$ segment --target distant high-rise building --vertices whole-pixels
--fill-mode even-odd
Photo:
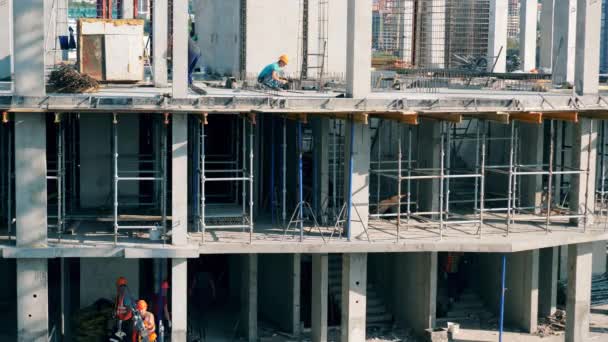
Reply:
[[[509,0],[508,11],[509,11],[508,16],[507,37],[515,39],[519,36],[519,18],[520,0]]]

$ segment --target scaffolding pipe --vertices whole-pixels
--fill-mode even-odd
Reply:
[[[270,152],[271,157],[270,178],[270,196],[271,218],[271,223],[274,227],[275,221],[275,187],[274,183],[275,171],[275,146],[274,123],[274,117],[271,117],[270,124],[271,122],[271,154]]]
[[[200,224],[202,228],[202,242],[205,243],[206,225],[205,221],[206,197],[205,187],[206,179],[206,169],[205,137],[205,119],[203,118],[200,122],[200,139],[201,149],[200,153],[201,169],[201,179],[200,183],[201,185],[200,203],[201,207],[201,213]]]
[[[117,146],[118,142],[117,133],[117,114],[113,113],[112,129],[112,133],[113,141],[112,145],[113,161],[113,176],[114,180],[113,193],[113,197],[114,201],[113,206],[113,212],[114,234],[114,243],[117,244],[118,236],[118,177],[118,151]]]
[[[506,286],[505,288],[506,272],[506,255],[502,254],[502,261],[501,284],[501,288],[500,307],[499,330],[499,342],[502,342],[504,322],[504,314],[505,298]]]
[[[398,129],[398,171],[399,177],[397,189],[397,203],[398,201],[397,210],[398,213],[397,218],[397,242],[401,241],[400,240],[401,213],[401,204],[402,182],[402,178],[401,180],[402,174],[402,128],[399,124]]]
[[[253,231],[253,209],[254,201],[253,196],[254,168],[253,170],[254,158],[253,146],[254,134],[253,124],[254,123],[250,122],[249,149],[250,152],[249,157],[249,191],[250,195],[249,210],[249,223],[250,237],[249,242],[252,243]]]
[[[352,113],[349,120],[350,124],[350,142],[349,151],[349,175],[348,173],[349,180],[348,184],[347,213],[347,228],[348,226],[347,235],[348,241],[351,241],[352,235],[352,231],[351,227],[352,221],[352,204],[353,206],[352,197],[352,190],[353,182],[352,178],[353,174],[354,152],[354,130],[355,124]]]
[[[551,120],[549,130],[550,130],[549,163],[548,175],[547,190],[546,216],[545,229],[546,233],[549,233],[550,229],[551,208],[552,196],[553,167],[554,151],[554,122],[555,121]]]
[[[286,176],[287,168],[286,164],[287,144],[287,135],[286,118],[283,118],[282,133],[283,133],[282,138],[282,218],[283,226],[287,225],[286,224],[286,197],[287,193],[286,186]]]
[[[297,131],[298,147],[298,187],[299,205],[298,203],[299,208],[298,215],[300,230],[300,242],[304,241],[303,240],[303,202],[304,204],[303,195],[303,168],[302,151],[303,147],[302,138],[302,126],[301,121],[298,121],[297,125],[298,133]]]

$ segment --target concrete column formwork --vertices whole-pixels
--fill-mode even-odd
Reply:
[[[366,341],[366,301],[367,279],[367,254],[363,253],[352,253],[343,255],[342,277],[341,308],[341,342],[362,342]]]
[[[585,214],[585,218],[581,219],[572,219],[573,223],[577,224],[581,227],[588,226],[593,223],[595,204],[595,189],[597,148],[598,132],[598,122],[594,120],[586,118],[581,118],[579,124],[574,126],[574,139],[572,149],[572,165],[573,169],[588,170],[587,173],[573,176],[570,188],[570,210],[575,213],[581,214]]]
[[[488,70],[500,73],[506,71],[507,39],[508,13],[508,1],[490,1],[489,23],[488,42],[488,55],[489,59],[488,66]]]
[[[366,230],[368,226],[369,212],[369,187],[370,181],[369,176],[371,151],[370,136],[370,130],[368,125],[357,123],[349,121],[346,128],[345,147],[345,155],[346,161],[344,164],[345,169],[344,186],[344,197],[348,205],[348,198],[351,197],[352,203],[350,214],[350,224],[346,227],[349,231],[348,237],[352,239],[366,239]],[[352,150],[352,175],[349,160],[351,155]],[[349,183],[352,178],[352,189]],[[348,210],[345,210],[345,215],[348,215]]]
[[[312,286],[311,321],[311,336],[312,342],[326,342],[328,337],[328,291],[329,282],[328,259],[328,254],[314,254],[312,257]]]
[[[541,165],[543,162],[543,148],[544,138],[543,125],[520,123],[519,129],[521,142],[521,145],[527,147],[521,149],[521,155],[520,160],[523,165]],[[518,180],[521,182],[521,205],[524,207],[534,207],[536,215],[540,213],[543,198],[543,177],[540,175],[528,175],[524,176],[520,176]]]
[[[168,0],[154,0],[152,33],[153,37],[152,65],[153,71],[154,83],[156,87],[166,87],[168,83],[167,49],[168,45]]]
[[[537,22],[538,0],[521,0],[520,3],[520,50],[521,67],[524,72],[529,72],[536,68],[536,56],[537,34]]]
[[[188,63],[189,25],[188,0],[173,0],[173,34],[172,57],[172,89],[174,98],[186,98],[188,94]]]
[[[172,243],[175,245],[183,245],[187,244],[188,219],[188,191],[187,187],[188,171],[188,120],[186,114],[173,114],[172,119],[172,194]]]
[[[542,0],[542,8],[540,16],[540,47],[539,51],[540,55],[540,63],[539,67],[550,71],[552,67],[553,49],[553,41],[554,23],[555,15],[554,17],[555,0]]]
[[[357,98],[364,98],[371,92],[371,58],[372,36],[372,0],[348,0],[347,7],[347,55],[346,76],[347,86],[346,92],[348,97]]]
[[[576,27],[577,5],[577,0],[563,0],[555,2],[554,9],[552,56],[552,79],[554,84],[560,85],[566,82],[573,84],[574,80],[575,53],[576,47]]]
[[[566,310],[567,314],[566,319],[566,342],[572,342],[587,341],[589,333],[590,309],[592,259],[592,243],[586,243],[584,244],[568,245],[568,272],[569,276],[567,290]]]
[[[602,1],[596,0],[577,0],[576,33],[575,87],[577,95],[590,95],[597,94],[599,90],[599,70],[600,48],[601,19],[602,15]]]

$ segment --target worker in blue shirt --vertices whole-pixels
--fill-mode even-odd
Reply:
[[[262,70],[258,76],[258,83],[262,84],[266,86],[274,89],[281,88],[288,83],[288,80],[280,76],[281,69],[288,65],[289,59],[287,55],[281,55],[278,61],[267,66]]]

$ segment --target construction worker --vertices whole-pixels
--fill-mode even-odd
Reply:
[[[171,328],[172,325],[171,318],[168,308],[168,294],[169,284],[167,280],[162,282],[160,292],[154,296],[153,306],[154,310],[153,311],[155,316],[157,320],[157,323],[160,327],[160,321],[166,327]]]
[[[120,276],[116,282],[117,291],[115,299],[115,306],[114,315],[117,320],[117,331],[116,336],[121,338],[130,334],[132,330],[132,321],[133,315],[132,311],[135,306],[135,300],[131,295],[127,283],[127,278]]]
[[[156,329],[155,319],[152,313],[147,311],[148,306],[145,300],[139,300],[136,306],[139,316],[141,320],[141,325],[140,327],[137,321],[132,337],[133,336],[132,342],[155,342],[157,338]]]
[[[444,276],[447,282],[448,290],[448,294],[450,305],[459,300],[460,295],[464,289],[464,282],[462,273],[460,270],[464,253],[460,252],[449,252],[445,255],[445,259],[443,261],[443,266]]]
[[[273,89],[282,89],[288,82],[288,80],[282,77],[281,78],[282,69],[288,65],[289,60],[288,56],[284,54],[280,56],[277,62],[270,64],[263,69],[258,76],[258,83]]]

